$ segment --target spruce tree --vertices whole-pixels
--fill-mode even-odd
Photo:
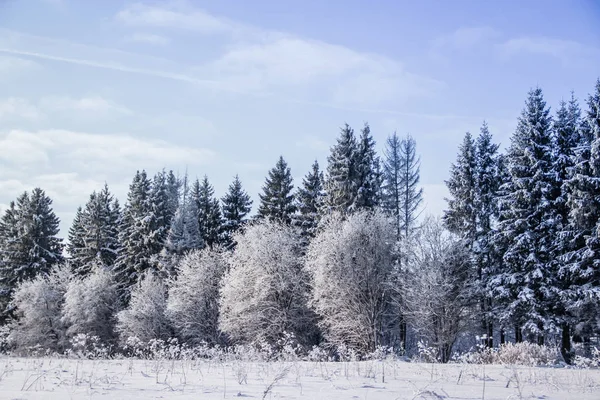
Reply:
[[[544,335],[556,327],[552,317],[557,299],[552,295],[556,274],[554,270],[555,253],[553,243],[557,230],[556,223],[557,217],[554,206],[557,182],[553,166],[553,147],[551,118],[540,88],[531,90],[519,120],[516,132],[513,134],[507,156],[508,170],[511,180],[503,187],[502,208],[502,219],[499,228],[507,247],[503,257],[504,263],[503,267],[491,281],[495,289],[495,293],[503,308],[500,318],[504,324],[514,324],[516,341],[522,341],[523,330],[529,335],[530,341],[536,336],[539,343],[543,343]]]
[[[178,206],[172,221],[167,238],[166,246],[167,256],[175,261],[191,250],[203,247],[203,243],[199,228],[198,213],[197,202],[192,198],[188,184],[188,178],[186,174],[182,181],[181,199],[178,202]]]
[[[419,187],[420,175],[420,158],[416,153],[416,142],[409,134],[400,142],[400,213],[400,229],[405,239],[411,236],[420,213],[420,209],[423,198],[423,189]]]
[[[570,318],[570,324],[575,327],[574,335],[577,339],[584,338],[586,348],[589,352],[589,338],[600,332],[598,305],[600,297],[600,242],[599,235],[600,229],[600,78],[596,83],[595,90],[589,97],[587,102],[588,106],[575,155],[576,162],[573,175],[567,182],[570,232],[571,251],[565,259],[569,262],[564,264],[559,272],[562,283],[569,282],[562,290],[565,310]],[[576,120],[576,111],[570,113],[572,121]],[[572,105],[571,110],[577,109]]]
[[[459,149],[456,162],[451,167],[450,178],[445,182],[451,197],[447,199],[448,208],[444,213],[443,219],[445,224],[449,231],[459,236],[467,241],[469,248],[472,248],[476,235],[476,222],[477,216],[475,203],[476,191],[476,153],[475,142],[471,134],[467,132]]]
[[[350,208],[351,211],[362,210],[364,209],[371,210],[380,205],[380,171],[378,171],[379,161],[376,153],[375,142],[371,134],[369,125],[366,123],[361,132],[360,139],[355,157],[356,179],[354,185],[356,189],[356,197]]]
[[[229,186],[226,194],[221,200],[222,204],[223,224],[223,237],[224,245],[227,249],[234,247],[233,236],[244,224],[247,216],[250,212],[253,203],[250,197],[244,190],[238,175],[236,175],[233,181]]]
[[[479,299],[484,316],[483,327],[486,337],[486,343],[487,347],[493,347],[493,324],[492,299],[487,290],[488,281],[494,265],[495,259],[492,240],[495,225],[498,219],[497,199],[499,195],[499,188],[501,184],[498,153],[498,144],[493,143],[493,138],[485,121],[475,142],[475,191],[474,202],[476,226],[473,247],[473,260],[476,270],[475,294]]]
[[[324,211],[328,213],[337,211],[346,214],[355,203],[357,192],[356,182],[357,171],[356,162],[358,147],[353,129],[346,123],[341,131],[336,143],[331,149],[331,153],[328,158],[328,164],[325,185],[326,195],[324,201]]]
[[[115,264],[114,271],[122,299],[128,302],[130,286],[137,282],[138,276],[153,266],[153,241],[148,241],[154,232],[154,220],[151,216],[152,212],[152,204],[150,199],[151,191],[151,181],[147,178],[146,171],[137,171],[129,188],[128,198],[124,208],[119,231],[119,254]]]
[[[293,216],[296,210],[293,191],[293,179],[291,175],[291,171],[283,157],[281,155],[275,166],[269,172],[262,189],[263,193],[259,194],[260,202],[258,213],[258,217],[273,220],[285,224],[291,224]]]
[[[59,220],[51,207],[52,201],[41,188],[34,188],[31,193],[25,192],[11,203],[0,220],[0,281],[2,312],[6,306],[15,287],[24,280],[32,279],[39,274],[47,274],[53,266],[63,260],[61,239],[56,236],[59,231]]]
[[[70,255],[70,262],[73,270],[81,274],[90,273],[92,265],[101,265],[107,268],[112,268],[117,256],[119,246],[118,239],[118,227],[120,216],[120,210],[118,202],[110,192],[106,184],[100,192],[92,192],[84,209],[79,208],[69,232],[69,242],[67,249]]]
[[[304,238],[311,238],[315,236],[320,219],[320,212],[322,205],[324,195],[323,186],[323,173],[320,169],[318,163],[315,159],[310,172],[303,178],[302,186],[297,189],[296,200],[298,213],[294,217],[293,224],[299,227]]]
[[[198,220],[200,236],[205,245],[211,248],[221,243],[222,222],[223,223],[220,207],[218,200],[214,195],[214,189],[210,183],[206,174],[201,183],[196,179],[193,185],[191,194],[192,200],[196,203],[196,207],[198,212]]]

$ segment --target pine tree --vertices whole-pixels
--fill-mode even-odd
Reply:
[[[338,211],[344,214],[347,213],[355,202],[357,190],[356,185],[357,180],[356,155],[358,148],[353,130],[347,123],[341,130],[341,132],[336,144],[332,148],[328,160],[327,174],[325,184],[326,194],[324,204],[324,210],[328,213]]]
[[[207,179],[209,178],[205,175],[201,184],[197,179],[193,185],[191,195],[198,211],[198,219],[200,236],[205,245],[211,248],[220,244],[222,227],[222,217],[218,200],[214,195],[214,189]]]
[[[369,125],[365,124],[364,128],[362,129],[355,160],[356,172],[356,180],[355,184],[356,190],[356,197],[350,208],[353,211],[365,209],[371,210],[378,206],[380,202],[380,171],[378,171],[379,161],[376,153],[375,142],[371,134]]]
[[[492,299],[487,290],[487,283],[495,261],[492,245],[493,230],[498,218],[497,200],[501,181],[498,160],[498,145],[493,143],[493,139],[486,123],[484,122],[475,143],[475,191],[474,202],[476,226],[473,246],[473,260],[476,271],[476,281],[473,285],[480,302],[484,317],[482,323],[486,338],[487,347],[493,347],[493,326]]]
[[[260,199],[260,203],[258,211],[258,217],[272,220],[286,224],[290,224],[293,216],[296,210],[293,191],[293,180],[290,169],[281,155],[274,168],[270,170],[263,186],[263,193],[259,194]]]
[[[449,231],[458,235],[462,238],[466,240],[471,249],[476,236],[476,221],[477,215],[475,206],[476,188],[476,155],[475,142],[471,134],[467,132],[460,147],[456,162],[451,167],[450,178],[445,182],[451,197],[447,199],[448,204],[448,208],[444,213],[443,219],[445,224]]]
[[[174,217],[175,213],[178,208],[180,199],[180,194],[183,184],[183,182],[176,176],[171,169],[166,175],[166,182],[168,197],[168,213],[171,220]],[[187,178],[187,171],[186,176]]]
[[[320,170],[318,162],[315,160],[309,173],[304,177],[302,185],[297,191],[296,198],[298,214],[294,216],[293,224],[301,229],[302,236],[310,238],[314,237],[320,220],[320,212],[322,205],[324,195],[323,186],[324,175]]]
[[[576,163],[573,176],[567,181],[569,215],[571,252],[566,258],[568,262],[564,264],[559,272],[563,285],[562,294],[565,310],[570,317],[570,323],[576,328],[574,333],[579,340],[582,336],[589,351],[589,338],[600,331],[599,322],[600,318],[597,305],[600,298],[600,241],[598,237],[600,220],[600,78],[596,83],[594,93],[590,95],[587,102],[588,106],[575,155]],[[572,122],[576,120],[577,108],[573,104],[569,108]]]
[[[119,255],[116,261],[114,269],[121,296],[126,302],[129,295],[129,288],[136,282],[139,275],[153,266],[153,246],[147,246],[154,241],[148,242],[154,231],[154,225],[152,215],[152,206],[150,198],[151,192],[151,183],[143,169],[141,172],[137,171],[129,190],[127,202],[124,208],[119,234]]]
[[[167,238],[166,246],[167,256],[176,260],[191,250],[203,247],[203,243],[199,228],[198,213],[197,203],[192,199],[188,185],[188,179],[186,174],[182,181],[182,192],[181,198],[178,202],[178,206],[172,221]]]
[[[499,229],[504,238],[499,238],[508,244],[504,257],[503,269],[491,281],[495,289],[495,293],[503,308],[500,318],[505,323],[512,323],[515,327],[516,342],[522,340],[522,329],[532,337],[537,336],[538,342],[543,343],[544,334],[553,330],[555,326],[552,316],[556,300],[552,295],[555,277],[553,261],[556,255],[553,248],[553,241],[557,232],[556,222],[557,216],[553,205],[556,194],[557,181],[553,167],[553,147],[551,118],[540,87],[530,91],[507,155],[508,168],[510,180],[503,188],[504,194],[501,200],[503,219],[500,223]]]
[[[118,227],[120,215],[120,210],[118,202],[110,192],[106,183],[102,191],[92,193],[84,209],[79,208],[69,233],[69,242],[67,249],[71,257],[70,261],[72,268],[80,274],[88,274],[92,265],[96,262],[108,268],[112,268],[117,256],[119,244],[118,239]]]
[[[47,274],[54,265],[62,261],[62,250],[63,246],[60,239],[56,237],[59,231],[59,221],[51,207],[52,201],[41,188],[34,188],[31,193],[25,192],[15,201],[11,203],[0,220],[0,268],[1,306],[6,306],[15,287],[24,280],[32,279],[40,273]]]
[[[243,225],[246,221],[246,218],[250,211],[253,203],[249,195],[244,190],[237,174],[232,182],[229,186],[227,193],[221,200],[222,204],[223,224],[223,240],[226,248],[231,248],[234,247],[233,236]]]

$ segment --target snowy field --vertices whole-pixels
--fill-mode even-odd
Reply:
[[[0,362],[0,399],[219,399],[238,398],[263,399],[544,399],[600,400],[600,370],[502,366],[498,365],[436,364],[376,361],[339,363],[313,362],[270,362],[152,361],[127,359],[121,360],[85,360],[46,358],[2,358]]]

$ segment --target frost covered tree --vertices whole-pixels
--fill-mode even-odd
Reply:
[[[21,282],[15,291],[12,303],[14,310],[14,318],[9,325],[10,330],[9,341],[18,351],[37,346],[54,351],[63,351],[66,346],[66,327],[61,320],[65,293],[69,284],[73,277],[70,267],[63,265],[56,265],[49,274],[38,274],[35,278]]]
[[[155,225],[151,216],[152,211],[151,194],[151,183],[145,171],[137,171],[129,188],[128,198],[124,208],[119,231],[119,239],[120,247],[114,270],[122,298],[127,301],[129,294],[129,287],[134,284],[141,273],[152,267],[155,248],[155,240],[149,241],[153,234]]]
[[[63,312],[61,322],[67,326],[67,337],[72,338],[80,333],[98,337],[102,343],[109,345],[114,344],[117,336],[115,331],[116,315],[120,308],[118,297],[117,286],[110,271],[98,266],[88,276],[71,280],[68,285],[64,298]]]
[[[179,203],[181,196],[181,192],[183,184],[182,180],[171,170],[166,174],[166,185],[168,196],[168,213],[171,219],[173,218],[177,209],[179,208]],[[187,180],[187,171],[185,177]]]
[[[164,263],[167,271],[170,273],[181,257],[191,250],[202,248],[204,244],[200,232],[198,217],[198,213],[197,202],[191,197],[188,185],[187,174],[182,181],[182,190],[180,199],[169,229],[165,246]]]
[[[471,134],[467,132],[459,149],[456,162],[452,164],[450,172],[450,178],[445,182],[451,197],[446,199],[448,204],[447,208],[444,212],[444,221],[449,231],[458,235],[466,240],[471,248],[475,239],[477,226],[477,215],[475,202],[476,192],[476,151],[475,142]]]
[[[485,121],[481,127],[480,133],[475,142],[475,194],[474,198],[475,220],[476,224],[474,240],[472,246],[472,259],[476,272],[474,289],[478,296],[483,314],[482,327],[487,338],[486,343],[487,347],[493,347],[493,308],[492,299],[487,288],[488,281],[494,269],[495,257],[492,240],[499,213],[497,203],[502,177],[499,164],[498,145],[493,142],[493,138]]]
[[[464,243],[452,237],[444,230],[441,221],[429,218],[425,222],[416,235],[413,249],[405,270],[401,277],[402,309],[411,327],[420,339],[436,349],[438,361],[449,362],[452,348],[459,335],[469,327],[472,303],[469,286],[471,281],[469,255]]]
[[[357,171],[356,162],[358,147],[353,129],[347,123],[341,130],[336,144],[331,148],[331,152],[328,158],[328,163],[325,184],[326,195],[324,201],[324,209],[326,213],[331,213],[337,211],[343,214],[347,213],[355,202],[357,193],[356,181]]]
[[[571,240],[571,252],[566,258],[568,262],[559,271],[562,283],[568,282],[567,286],[562,288],[563,303],[574,331],[575,338],[582,339],[589,349],[589,338],[600,332],[598,304],[600,300],[600,240],[598,240],[600,212],[600,78],[596,83],[593,93],[589,96],[578,146],[575,152],[575,161],[574,174],[566,183],[568,194],[569,219],[571,235],[567,235]],[[575,119],[575,110],[570,118]]]
[[[309,246],[307,257],[307,268],[312,276],[312,304],[320,317],[320,325],[328,342],[338,346],[346,345],[362,353],[373,352],[377,346],[386,345],[386,335],[393,321],[390,307],[392,298],[392,277],[395,261],[394,256],[395,230],[392,224],[382,212],[361,211],[350,215],[344,220],[340,214],[335,214],[323,222],[323,226]]]
[[[172,331],[168,320],[166,316],[166,308],[167,304],[166,293],[166,286],[160,278],[151,272],[145,274],[133,288],[130,301],[128,307],[116,314],[116,330],[119,335],[121,343],[126,343],[129,337],[135,337],[145,343],[155,339],[161,339],[166,340],[170,338]]]
[[[294,216],[293,225],[299,227],[304,237],[311,238],[315,235],[320,219],[320,211],[322,208],[323,199],[324,195],[323,184],[324,179],[323,174],[320,170],[318,162],[315,159],[310,172],[303,178],[302,186],[298,188],[295,198],[296,200],[298,213]]]
[[[227,268],[226,262],[223,253],[217,249],[207,248],[190,252],[181,259],[177,267],[177,272],[169,285],[167,309],[167,315],[173,326],[178,337],[186,343],[193,345],[199,345],[205,342],[212,345],[224,343],[223,337],[218,325],[219,311],[219,290],[222,278]],[[239,301],[246,301],[240,297]]]
[[[511,144],[506,157],[510,180],[502,188],[504,193],[500,200],[502,219],[499,224],[500,236],[498,240],[508,243],[503,257],[504,265],[491,280],[494,294],[500,304],[500,319],[503,324],[512,324],[515,328],[516,341],[521,341],[523,331],[528,334],[530,341],[537,337],[538,343],[543,343],[544,335],[556,328],[553,317],[557,300],[553,294],[556,283],[556,254],[553,243],[558,231],[556,223],[558,217],[554,205],[558,184],[553,166],[554,145],[552,135],[551,118],[540,87],[531,90],[519,120],[517,128],[511,139]]]
[[[224,332],[236,343],[256,343],[264,341],[273,345],[286,333],[292,333],[301,343],[308,344],[315,342],[314,316],[308,306],[309,287],[308,276],[302,265],[302,248],[299,236],[291,226],[266,219],[248,226],[243,233],[237,234],[235,238],[237,245],[229,260],[229,271],[225,274],[220,294],[220,313],[219,321],[220,329]]]
[[[192,199],[196,204],[198,212],[198,220],[200,235],[202,240],[205,245],[211,248],[220,244],[221,238],[223,220],[222,219],[221,211],[218,199],[214,195],[214,189],[208,180],[208,177],[205,175],[201,183],[197,180],[193,183],[191,195]]]
[[[380,205],[381,201],[381,172],[378,166],[380,162],[375,149],[375,142],[371,134],[369,125],[366,122],[361,132],[360,138],[355,155],[355,180],[356,196],[350,208],[353,211],[365,209],[371,210]]]
[[[86,274],[90,272],[86,268],[96,261],[107,267],[113,267],[119,249],[118,234],[120,215],[119,203],[110,192],[106,184],[100,192],[94,191],[83,209],[79,208],[68,235],[69,241],[66,248],[70,256],[69,262],[72,268],[80,274]]]
[[[174,200],[171,197],[172,193],[167,181],[167,173],[164,171],[159,171],[153,178],[150,191],[149,200],[150,210],[145,220],[148,228],[148,235],[145,239],[148,254],[152,268],[158,270],[158,256],[163,250],[174,213],[172,209]]]
[[[234,247],[233,236],[247,221],[247,217],[251,210],[253,202],[248,194],[243,188],[238,175],[236,175],[233,181],[229,186],[226,194],[221,200],[222,204],[223,226],[223,240],[225,248],[230,249]]]
[[[293,191],[293,180],[290,168],[281,155],[275,166],[269,172],[262,189],[262,193],[259,194],[260,202],[258,213],[258,217],[272,220],[286,224],[291,224],[293,216],[296,210]]]
[[[59,220],[51,207],[52,201],[41,188],[34,188],[31,193],[25,192],[17,198],[16,203],[12,201],[0,220],[0,301],[2,308],[0,312],[4,313],[12,292],[19,283],[25,280],[33,278],[41,273],[48,273],[52,267],[62,261],[62,240],[57,237],[59,230]]]

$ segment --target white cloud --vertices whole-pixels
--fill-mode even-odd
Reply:
[[[477,27],[462,27],[447,35],[441,36],[432,41],[432,47],[436,50],[452,49],[453,50],[466,50],[482,44],[487,43],[498,38],[500,36],[500,32],[491,27],[483,26]]]
[[[170,42],[169,38],[161,35],[146,33],[138,33],[140,32],[127,36],[126,40],[130,42],[145,43],[147,44],[163,46],[168,44]]]
[[[236,29],[236,24],[223,18],[218,18],[202,10],[193,8],[179,4],[166,4],[162,7],[149,5],[140,3],[135,3],[120,11],[116,16],[117,20],[129,26],[137,26],[181,29],[194,31],[206,34],[216,34],[229,33]]]
[[[54,97],[45,97],[40,101],[40,105],[43,109],[53,111],[77,111],[89,113],[107,114],[113,112],[123,114],[132,114],[131,110],[124,106],[99,96],[76,98],[61,96],[56,96]]]
[[[35,119],[39,118],[40,114],[37,107],[26,100],[21,98],[16,98],[12,97],[0,101],[0,121],[13,118]]]
[[[20,73],[24,71],[38,66],[35,62],[23,58],[7,56],[0,56],[0,81],[4,77],[11,74]]]
[[[14,130],[0,136],[0,148],[8,150],[0,153],[0,160],[19,168],[30,168],[34,171],[45,166],[61,166],[70,170],[94,172],[98,174],[109,171],[131,170],[143,165],[149,168],[159,168],[166,165],[206,165],[214,161],[216,156],[214,152],[208,149],[178,146],[162,140],[147,140],[124,135],[94,134],[61,130],[44,130],[33,132]]]
[[[533,37],[523,37],[511,39],[503,43],[498,45],[499,55],[509,58],[525,53],[543,55],[557,58],[566,63],[573,63],[592,58],[596,59],[600,57],[600,49],[582,44],[574,41],[558,39],[540,36]]]
[[[401,63],[379,55],[357,52],[345,47],[317,41],[311,41],[289,36],[252,44],[241,44],[234,47],[208,66],[198,69],[204,73],[208,73],[227,87],[269,93],[276,89],[293,89],[292,95],[301,98],[306,95],[315,96],[332,105],[369,106],[376,107],[387,101],[402,100],[414,96],[429,96],[441,88],[441,83],[431,79],[407,72]],[[311,91],[305,88],[310,85]]]

